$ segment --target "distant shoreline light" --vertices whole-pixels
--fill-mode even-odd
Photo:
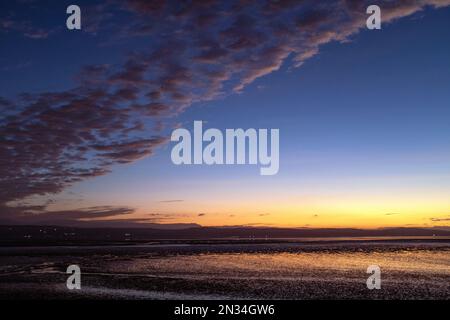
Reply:
[[[208,165],[221,164],[240,164],[261,165],[260,170],[260,175],[274,175],[278,173],[279,169],[279,129],[270,129],[270,153],[269,150],[269,129],[255,129],[251,128],[244,131],[243,129],[226,129],[224,135],[220,129],[210,128],[203,132],[203,121],[194,121],[194,131],[192,136],[190,131],[184,128],[178,128],[173,131],[171,137],[171,142],[179,142],[172,148],[171,157],[172,162],[176,165],[204,164]],[[203,148],[203,142],[209,143]]]

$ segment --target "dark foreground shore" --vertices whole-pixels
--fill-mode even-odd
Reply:
[[[450,299],[450,239],[415,239],[352,240],[304,241],[291,239],[287,241],[250,241],[246,242],[224,241],[172,243],[168,242],[133,245],[14,247],[0,247],[0,299],[235,299]],[[81,268],[81,290],[68,290],[66,286],[66,268],[74,263]],[[378,265],[381,270],[382,285],[380,290],[369,290],[365,283],[370,275],[366,273],[368,265]]]

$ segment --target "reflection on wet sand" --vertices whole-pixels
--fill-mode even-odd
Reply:
[[[122,247],[72,248],[48,248],[47,253],[44,248],[23,250],[19,248],[0,251],[2,258],[0,265],[0,297],[5,298],[43,298],[146,299],[314,299],[318,298],[343,299],[361,298],[378,299],[450,299],[450,241],[423,241],[415,242],[406,240],[399,242],[382,242],[360,241],[304,244],[295,242],[271,244],[219,244],[154,246],[150,245]],[[70,264],[79,264],[82,271],[82,290],[74,292],[65,289],[65,268]],[[366,286],[368,265],[379,265],[382,272],[382,290],[368,290]]]

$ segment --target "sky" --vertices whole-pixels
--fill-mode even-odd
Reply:
[[[406,226],[425,227],[450,226],[450,0],[377,1],[382,13],[382,30],[368,30],[366,8],[371,2],[347,0],[325,1],[214,1],[78,1],[82,14],[82,30],[68,30],[65,25],[67,1],[20,0],[2,3],[0,13],[0,224],[132,225],[137,224],[198,224],[204,226],[341,227],[369,228]],[[194,120],[203,120],[205,128],[275,128],[280,130],[280,171],[274,176],[261,176],[257,165],[174,165],[171,160],[170,132],[179,127],[192,129]]]

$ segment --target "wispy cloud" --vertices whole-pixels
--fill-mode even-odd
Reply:
[[[436,222],[441,222],[450,221],[450,216],[446,216],[442,217],[434,217],[430,218],[431,221]]]

